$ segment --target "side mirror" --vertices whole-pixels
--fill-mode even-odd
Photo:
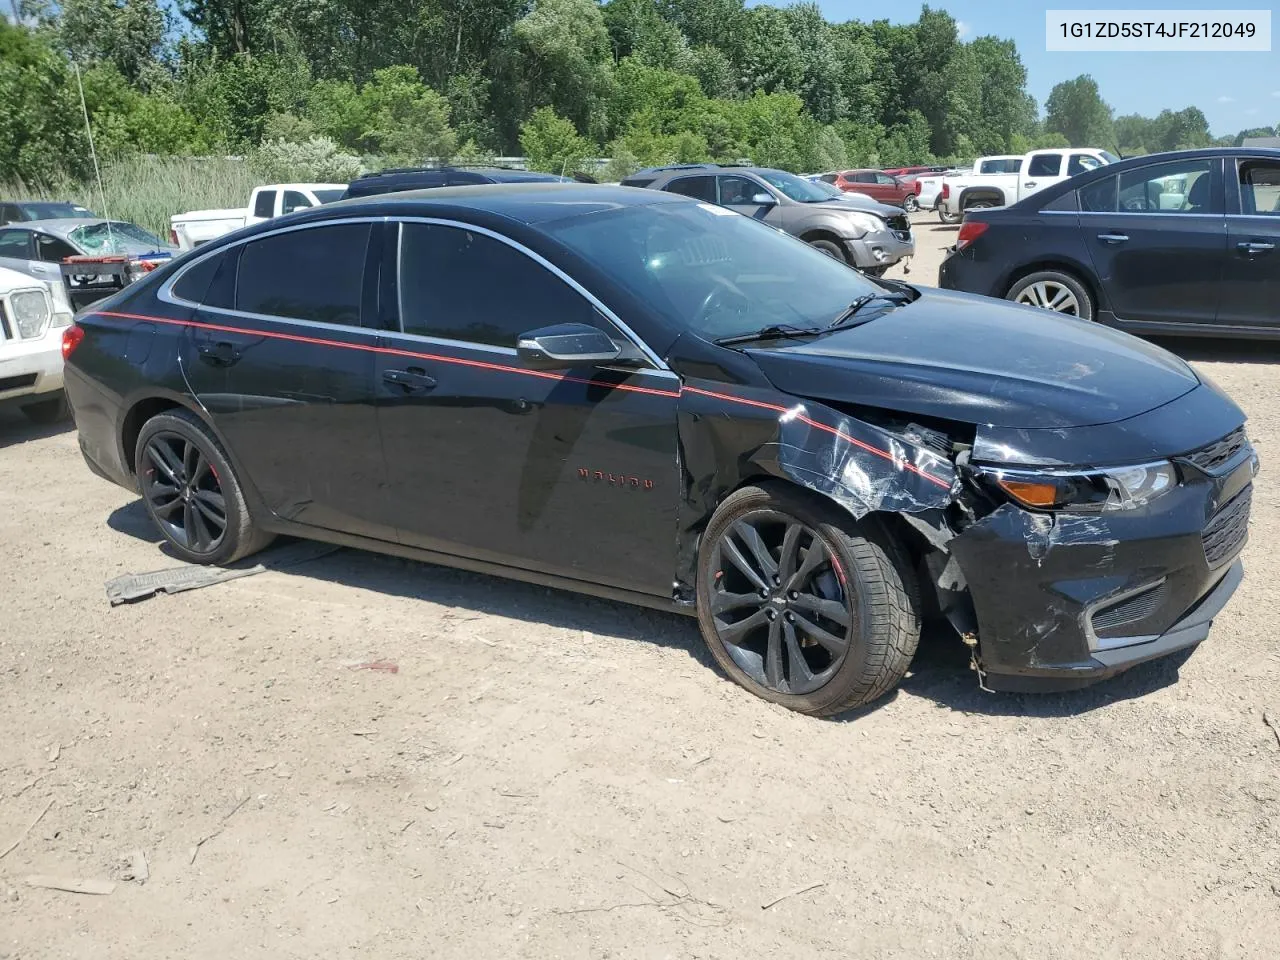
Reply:
[[[565,323],[538,329],[520,335],[517,342],[517,355],[524,366],[537,370],[553,370],[618,361],[625,351],[614,340],[597,328],[582,323]]]
[[[755,194],[752,198],[752,203],[759,205],[776,205],[776,200],[772,195],[766,192],[762,192]]]

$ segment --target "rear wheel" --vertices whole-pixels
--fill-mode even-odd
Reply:
[[[151,418],[144,424],[137,440],[135,467],[146,510],[176,555],[191,563],[227,565],[264,548],[274,537],[255,527],[233,468],[221,446],[199,419],[185,410],[171,410]]]
[[[808,241],[811,246],[832,258],[844,263],[848,263],[844,252],[838,244],[833,241],[822,239],[815,239]]]
[[[963,214],[953,214],[949,212],[944,204],[940,200],[936,206],[940,221],[946,225],[953,225],[960,222],[963,218]]]
[[[919,210],[919,204],[915,195],[909,195],[903,199],[903,207],[906,212],[911,213]]]
[[[1006,299],[1019,303],[1063,313],[1086,320],[1093,319],[1094,308],[1091,297],[1082,283],[1071,275],[1058,271],[1039,271],[1022,278],[1012,286],[1006,295]]]
[[[43,425],[50,425],[67,419],[70,415],[70,410],[64,393],[60,391],[55,397],[27,405],[21,408],[24,415],[33,423]]]
[[[997,205],[992,201],[986,200],[976,200],[967,204],[964,208],[965,212],[973,210],[985,209],[993,207]]]
[[[906,673],[919,637],[919,601],[913,571],[898,545],[872,520],[854,523],[831,507],[787,487],[771,485],[744,487],[725,500],[708,525],[699,552],[698,616],[703,636],[719,665],[737,682],[758,696],[806,714],[828,716],[869,703],[892,689]]]

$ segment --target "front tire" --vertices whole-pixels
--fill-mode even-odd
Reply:
[[[872,702],[896,686],[907,671],[919,640],[920,604],[914,573],[902,550],[876,521],[868,519],[855,523],[828,504],[786,486],[771,484],[741,488],[725,500],[711,520],[700,545],[697,603],[700,628],[714,658],[731,678],[758,696],[797,711],[816,716],[830,716]]]
[[[1012,286],[1006,294],[1006,299],[1023,304],[1075,316],[1083,320],[1093,320],[1094,304],[1088,291],[1080,281],[1072,275],[1058,271],[1039,271],[1022,278]]]
[[[137,440],[134,468],[147,512],[175,555],[190,563],[220,565],[230,564],[268,546],[274,536],[258,529],[252,521],[240,483],[223,448],[202,421],[186,410],[174,409],[153,417],[143,425]]]
[[[51,425],[68,419],[70,415],[70,410],[65,393],[60,391],[55,397],[27,405],[21,408],[23,413],[32,423],[40,425]]]
[[[849,264],[844,252],[838,244],[833,241],[822,239],[816,239],[808,241],[811,246],[839,262]]]

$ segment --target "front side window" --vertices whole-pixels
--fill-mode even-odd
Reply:
[[[7,223],[19,221],[22,219],[22,214],[16,205],[12,204],[0,204],[0,225]]]
[[[870,172],[859,172],[854,177],[854,181],[860,183],[874,183],[876,178],[874,173]]]
[[[1214,213],[1217,205],[1211,187],[1211,159],[1199,159],[1148,165],[1124,172],[1119,177],[1119,210],[1126,212],[1159,213]]]
[[[893,177],[883,173],[876,173],[875,178],[876,182],[881,185],[894,186],[896,182]]]
[[[282,214],[287,214],[296,210],[310,208],[312,205],[308,198],[300,192],[290,190],[284,192],[282,204]]]
[[[719,184],[720,204],[726,206],[758,206],[754,198],[761,194],[767,194],[767,190],[753,181],[743,177],[735,176],[723,176],[718,178]]]
[[[682,177],[674,180],[667,185],[666,191],[713,203],[717,202],[715,178],[708,176],[694,176],[692,177]]]
[[[1117,176],[1108,176],[1094,182],[1078,190],[1079,209],[1084,212],[1112,213],[1117,211]]]
[[[1271,215],[1280,217],[1280,161],[1249,161],[1239,164],[1239,180],[1241,211],[1247,215]]]
[[[1069,159],[1068,168],[1068,176],[1073,176],[1079,173],[1098,168],[1103,163],[1095,157],[1087,154],[1072,154]]]
[[[819,202],[827,199],[829,195],[812,182],[785,171],[761,171],[758,175],[769,184],[789,198],[798,202]]]
[[[538,262],[508,244],[487,235],[463,228],[436,224],[403,223],[400,241],[399,297],[401,328],[406,333],[514,349],[519,335],[546,326],[575,322],[604,327],[603,319],[588,300]]]
[[[588,259],[639,302],[643,302],[677,329],[688,329],[709,340],[751,332],[777,323],[806,328],[826,325],[860,295],[883,290],[862,275],[804,243],[750,217],[728,215],[724,210],[707,204],[663,203],[630,206],[572,217],[545,226],[549,233],[580,256]]]
[[[360,322],[360,307],[370,224],[358,223],[328,225],[276,234],[245,244],[240,259],[234,309],[251,313],[336,325],[357,326]]]
[[[77,251],[66,242],[56,237],[45,234],[35,234],[37,258],[42,261],[56,263],[61,263],[63,259],[77,255]]]
[[[267,218],[271,218],[273,215],[276,195],[276,191],[272,190],[265,190],[258,193],[255,202],[253,213],[254,217]]]
[[[1063,158],[1059,155],[1041,154],[1032,157],[1028,165],[1027,177],[1039,177],[1058,176]]]

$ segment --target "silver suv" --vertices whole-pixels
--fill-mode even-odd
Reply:
[[[622,185],[664,190],[723,206],[776,227],[873,276],[882,275],[888,267],[914,254],[914,240],[908,218],[901,208],[878,204],[869,209],[835,198],[812,183],[787,172],[766,168],[698,164],[644,169],[621,181]]]

